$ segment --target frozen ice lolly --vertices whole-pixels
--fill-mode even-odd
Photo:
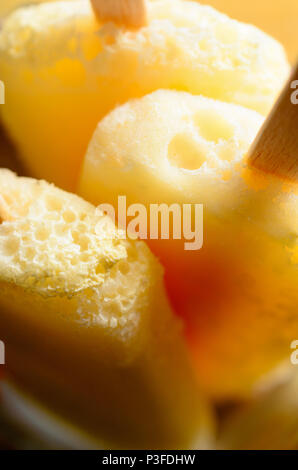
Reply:
[[[7,170],[0,170],[0,336],[6,347],[6,366],[9,376],[17,386],[52,410],[105,443],[108,448],[188,448],[206,445],[209,419],[198,389],[182,338],[181,325],[170,309],[164,290],[161,267],[144,242],[133,242],[121,239],[122,234],[107,217],[90,204],[43,181],[17,177]]]
[[[17,10],[4,21],[0,34],[0,78],[6,83],[6,104],[1,110],[3,122],[17,146],[28,169],[33,176],[44,178],[64,188],[73,190],[76,186],[80,167],[90,139],[99,120],[117,105],[135,97],[140,97],[157,89],[166,88],[186,91],[244,105],[264,114],[268,112],[288,73],[288,64],[283,48],[279,43],[256,28],[231,19],[211,8],[191,1],[173,0],[154,0],[148,2],[148,25],[134,32],[118,27],[111,22],[102,24],[97,21],[88,0],[72,2],[54,2]]]
[[[151,204],[204,204],[204,242],[201,250],[185,251],[185,240],[150,240],[149,229],[147,233],[149,244],[165,266],[166,283],[172,303],[187,325],[187,339],[200,378],[209,394],[217,400],[250,397],[260,380],[283,360],[290,362],[290,345],[298,330],[298,193],[297,184],[285,185],[282,181],[248,169],[245,162],[245,154],[264,120],[258,113],[240,106],[180,92],[161,90],[116,108],[98,124],[85,158],[80,185],[80,192],[85,198],[94,202],[110,202],[117,208],[117,195],[127,195],[127,204],[144,203],[149,214]]]

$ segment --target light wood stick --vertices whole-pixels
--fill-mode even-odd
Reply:
[[[92,5],[97,17],[102,21],[112,21],[116,23],[121,24],[128,27],[137,28],[146,25],[147,21],[147,12],[146,7],[145,0],[91,0]]]
[[[291,76],[272,111],[266,120],[255,140],[249,152],[248,159],[248,163],[252,166],[267,173],[273,174],[281,178],[292,181],[298,182],[298,62],[293,70]]]

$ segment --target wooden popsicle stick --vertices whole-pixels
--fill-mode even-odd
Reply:
[[[92,5],[96,15],[101,21],[112,21],[119,24],[129,27],[137,28],[146,25],[147,21],[147,12],[146,7],[145,0],[91,0]]]
[[[249,151],[248,158],[249,165],[254,167],[267,173],[273,174],[281,178],[291,181],[298,182],[298,62],[293,70],[290,78],[280,96],[276,104],[266,120]]]

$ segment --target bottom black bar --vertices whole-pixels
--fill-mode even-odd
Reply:
[[[30,464],[30,468],[39,468],[46,463],[48,466],[62,464],[81,466],[84,469],[121,465],[125,468],[138,468],[141,466],[155,466],[159,465],[168,466],[174,465],[193,466],[199,466],[206,469],[211,464],[229,465],[230,469],[234,464],[237,468],[244,463],[247,465],[260,464],[264,463],[285,466],[289,462],[297,463],[298,455],[298,451],[191,451],[141,451],[137,450],[135,451],[2,451],[1,457],[13,464],[19,465]]]

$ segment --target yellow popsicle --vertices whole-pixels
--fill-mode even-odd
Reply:
[[[106,443],[107,447],[136,448],[186,448],[205,445],[208,432],[209,419],[193,375],[182,338],[180,322],[173,316],[164,291],[161,267],[144,243],[120,240],[121,234],[108,218],[77,196],[64,192],[45,182],[17,177],[7,170],[0,170],[0,336],[6,347],[6,366],[10,378],[25,391],[57,413]]]
[[[262,122],[262,117],[257,113],[242,107],[184,93],[163,90],[130,102],[116,109],[99,123],[86,155],[80,185],[80,194],[94,202],[110,202],[116,205],[118,195],[127,195],[128,203],[144,203],[149,211],[151,203],[200,203],[204,205],[204,245],[200,251],[185,251],[184,240],[150,240],[149,243],[166,268],[166,281],[171,300],[177,311],[186,321],[188,342],[198,374],[209,394],[218,400],[251,396],[259,380],[284,360],[290,360],[290,345],[298,330],[298,247],[297,243],[298,225],[298,201],[297,184],[287,187],[280,181],[248,170],[245,165],[245,155]]]
[[[81,163],[89,141],[98,121],[118,104],[161,88],[183,90],[241,104],[267,114],[288,73],[288,65],[284,51],[280,44],[256,28],[230,19],[211,8],[190,1],[174,0],[153,0],[148,2],[149,25],[135,32],[119,28],[111,23],[101,24],[96,21],[89,0],[73,2],[55,2],[17,10],[5,20],[0,33],[0,78],[6,83],[6,104],[1,110],[3,122],[17,146],[28,169],[33,176],[42,177],[67,189],[75,189]]]

